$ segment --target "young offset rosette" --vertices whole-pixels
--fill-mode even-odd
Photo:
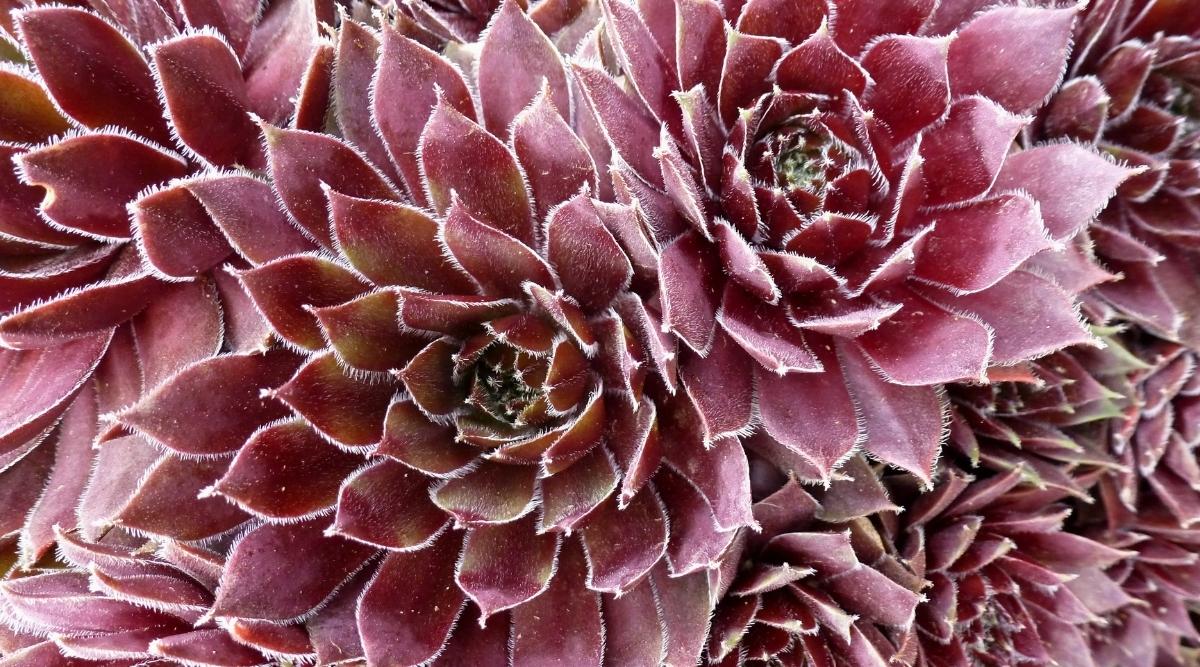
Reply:
[[[219,228],[257,217],[282,217],[312,248],[263,257],[241,250],[243,265],[229,267],[281,343],[265,350],[237,351],[194,363],[115,416],[117,423],[168,454],[178,483],[153,497],[155,510],[175,516],[170,524],[118,524],[161,543],[210,543],[223,566],[203,620],[224,627],[249,622],[307,631],[319,662],[362,658],[373,664],[462,664],[473,655],[523,665],[554,659],[580,664],[690,663],[699,656],[712,603],[707,574],[741,527],[753,524],[746,457],[736,437],[707,438],[695,411],[696,389],[677,378],[674,338],[663,333],[655,299],[657,251],[638,206],[597,201],[598,178],[590,156],[560,109],[570,110],[565,70],[553,45],[514,2],[499,9],[480,45],[477,72],[478,106],[459,68],[386,21],[378,31],[349,20],[342,22],[332,70],[339,136],[261,123],[269,181],[247,173],[213,172],[189,187]],[[515,53],[543,70],[535,83],[522,89],[486,73],[510,71]]]
[[[604,2],[604,41],[585,40],[572,68],[599,131],[584,135],[597,162],[612,165],[600,189],[642,207],[662,248],[659,277],[664,325],[686,345],[680,359],[681,379],[694,391],[705,431],[712,438],[742,431],[757,419],[764,433],[752,446],[783,460],[804,478],[824,480],[856,446],[927,481],[944,434],[944,382],[982,380],[989,367],[1010,365],[1093,339],[1080,323],[1074,295],[1099,268],[1064,250],[1134,171],[1078,144],[1025,145],[1020,134],[1055,87],[1066,64],[1077,8],[995,7],[963,18],[955,5],[903,1],[881,13],[866,2],[806,0],[783,4],[762,0],[723,5],[711,0],[687,0],[673,13],[644,2],[642,12],[614,0]]]
[[[220,206],[219,200],[199,201],[208,193],[199,172],[212,166],[265,165],[249,110],[280,121],[289,117],[308,54],[317,48],[317,7],[305,0],[276,2],[262,11],[248,3],[190,3],[170,7],[144,1],[92,7],[42,6],[5,13],[2,23],[20,46],[0,68],[0,242],[0,456],[4,551],[19,540],[20,564],[30,567],[51,552],[54,525],[96,537],[122,517],[160,523],[164,517],[142,514],[135,493],[140,476],[148,475],[144,488],[176,484],[177,466],[143,440],[105,420],[190,364],[221,352],[263,348],[271,333],[232,274],[218,267],[227,261],[246,267],[233,248],[262,260],[313,246],[279,214],[255,218],[252,225],[213,226],[205,205]]]
[[[1200,199],[1200,110],[1196,99],[1200,88],[1200,41],[1197,37],[1198,14],[1187,4],[1158,0],[1143,2],[1116,0],[1089,4],[1075,30],[1075,49],[1066,80],[1039,117],[1036,130],[1045,139],[1090,145],[1127,163],[1144,167],[1145,171],[1121,185],[1117,197],[1089,232],[1095,251],[1107,269],[1122,276],[1120,280],[1099,285],[1091,305],[1098,317],[1116,316],[1134,322],[1158,336],[1194,347],[1200,346],[1200,327],[1191,315],[1200,309],[1199,249]]]

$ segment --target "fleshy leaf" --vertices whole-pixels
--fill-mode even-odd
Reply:
[[[1073,144],[1052,144],[1017,152],[1006,158],[994,185],[995,190],[1023,190],[1039,202],[1046,228],[1055,240],[1069,239],[1096,217],[1113,195],[1118,185],[1139,171],[1116,164],[1087,148]]]
[[[339,361],[360,370],[379,373],[403,367],[426,343],[424,339],[400,333],[398,325],[398,309],[395,293],[381,291],[368,294],[341,305],[312,309]]]
[[[580,532],[581,540],[587,554],[589,567],[588,586],[593,590],[609,593],[620,593],[636,585],[657,563],[666,551],[668,534],[667,520],[659,499],[654,493],[644,492],[634,497],[624,508],[620,508],[615,497],[609,499],[589,515]]]
[[[185,279],[212,268],[226,258],[232,251],[224,236],[212,222],[206,210],[183,184],[175,184],[149,193],[129,204],[129,213],[136,233],[140,240],[139,248],[153,268],[170,279]]]
[[[342,266],[321,256],[305,254],[285,257],[241,273],[239,277],[246,290],[263,316],[267,319],[278,334],[292,343],[309,350],[323,349],[325,343],[318,322],[308,307],[321,307],[341,304],[367,292],[368,286],[361,278]]]
[[[485,127],[496,137],[507,140],[510,125],[518,115],[535,97],[546,80],[553,105],[564,114],[570,114],[570,99],[565,69],[557,49],[515,0],[502,1],[482,39],[479,55],[477,77],[482,115]]]
[[[1005,194],[934,214],[934,228],[917,254],[915,266],[915,276],[955,291],[975,292],[991,287],[1035,254],[1050,247],[1036,202],[1020,194]]]
[[[531,204],[523,175],[512,152],[501,142],[441,98],[421,133],[418,149],[420,164],[431,206],[440,214],[445,214],[455,200],[482,222],[529,245],[534,243],[535,235]]]
[[[984,98],[971,97],[959,101],[952,105],[944,121],[923,134],[920,153],[923,160],[922,173],[926,186],[924,205],[933,206],[968,200],[985,193],[994,181],[1017,134],[1026,120],[1010,114],[993,102]]]
[[[229,355],[204,360],[190,366],[118,416],[120,422],[183,454],[200,455],[222,454],[234,451],[262,424],[285,416],[288,412],[283,405],[261,394],[262,390],[276,387],[285,382],[299,364],[299,359],[290,353],[275,351],[263,354]]]
[[[396,200],[400,196],[382,174],[354,149],[333,136],[297,130],[282,129],[263,123],[262,128],[269,161],[270,173],[281,202],[298,225],[314,240],[326,247],[332,247],[333,242],[323,188],[327,187],[338,192],[355,197]]]
[[[460,543],[456,534],[440,537],[431,547],[415,552],[388,554],[360,599],[357,612],[358,630],[367,659],[373,664],[404,665],[424,664],[440,652],[463,607],[464,594],[455,586],[446,584],[452,577]]]
[[[357,380],[341,368],[333,354],[323,353],[311,358],[291,379],[274,391],[273,396],[287,404],[323,434],[348,447],[361,447],[377,443],[382,435],[384,415],[395,390],[390,382],[369,382]]]
[[[720,268],[716,256],[695,231],[689,231],[675,240],[663,250],[661,257],[660,287],[662,291],[664,323],[694,350],[703,355],[711,348],[715,332]]]
[[[480,287],[483,294],[515,297],[523,295],[523,283],[531,282],[550,289],[555,289],[554,273],[547,263],[524,242],[475,218],[466,207],[455,201],[444,220],[443,237],[445,245],[451,254]]]
[[[362,463],[361,457],[345,453],[324,440],[310,427],[297,419],[270,426],[256,433],[239,451],[228,470],[215,486],[216,491],[254,512],[269,519],[287,520],[303,517],[332,506],[336,502],[340,482]]]
[[[880,368],[889,381],[908,386],[933,385],[957,380],[982,378],[987,363],[999,361],[992,358],[991,331],[978,320],[943,309],[918,296],[910,294],[903,299],[904,307],[877,328],[860,336],[857,341],[873,364]]]
[[[524,515],[532,508],[535,495],[536,467],[522,466],[483,462],[460,477],[452,478],[433,491],[433,501],[441,508],[452,515],[461,523],[501,523],[511,521]]]
[[[615,239],[602,223],[589,199],[582,194],[556,209],[550,218],[547,228],[547,257],[563,282],[564,289],[587,311],[597,311],[609,306],[616,294],[628,287],[633,274],[632,265]]]
[[[1066,66],[1077,8],[1049,9],[1028,7],[1000,7],[977,16],[959,31],[950,48],[949,63],[952,90],[956,96],[978,93],[996,101],[1013,112],[1022,113],[1038,108],[1056,87]]]
[[[72,136],[20,155],[16,159],[23,181],[47,189],[40,209],[47,217],[59,225],[88,234],[108,238],[129,238],[130,230],[126,204],[146,187],[185,175],[188,166],[180,157],[153,144],[115,132],[97,132]]]
[[[373,84],[374,90],[371,112],[376,126],[414,201],[420,205],[428,205],[417,157],[418,141],[432,110],[439,100],[435,90],[441,90],[441,100],[469,118],[475,117],[474,105],[462,75],[450,62],[427,48],[403,35],[388,22],[384,22],[382,46]]]
[[[374,550],[336,537],[328,537],[322,534],[322,520],[317,519],[300,523],[284,525],[266,524],[255,529],[234,545],[223,574],[212,613],[218,617],[234,617],[279,621],[295,619],[317,608],[363,565]]]
[[[886,462],[909,471],[927,484],[931,484],[931,475],[945,431],[943,426],[946,407],[945,401],[933,387],[906,387],[886,382],[851,345],[839,345],[839,355],[846,381],[862,415],[866,437],[865,446],[873,455]]]
[[[825,347],[826,343],[816,348],[817,356],[827,371],[814,373],[793,373],[782,376],[756,368],[761,420],[766,431],[783,445],[811,462],[825,477],[862,440],[854,406],[841,377],[833,352]]]
[[[446,515],[429,500],[430,479],[420,473],[390,459],[381,459],[348,479],[338,495],[338,508],[332,531],[358,541],[388,549],[406,551],[424,548],[449,523]]]
[[[109,125],[121,126],[164,144],[171,140],[160,112],[150,69],[135,45],[116,29],[96,15],[80,8],[59,6],[34,9],[20,14],[16,21],[24,45],[60,109],[84,125],[93,128]],[[80,67],[78,63],[88,63],[88,67]]]
[[[995,339],[992,363],[1003,365],[1036,358],[1067,346],[1094,342],[1089,332],[1081,322],[1072,297],[1048,280],[1024,271],[1016,271],[987,290],[955,298],[952,302],[956,307],[975,313],[995,331]],[[1027,322],[1038,322],[1038,327],[1028,327]]]
[[[77,291],[68,292],[46,302],[17,311],[0,320],[0,338],[7,346],[20,349],[61,345],[67,341],[96,336],[128,320],[142,310],[162,287],[162,281],[148,275],[139,273],[121,278],[93,283]]]
[[[866,106],[875,112],[891,129],[894,140],[898,142],[913,136],[923,128],[941,117],[949,105],[950,91],[947,70],[947,40],[903,35],[886,37],[874,43],[864,56],[862,63],[876,83],[865,96]]]
[[[585,186],[598,187],[596,168],[585,146],[561,115],[567,107],[554,106],[549,89],[543,88],[530,104],[513,119],[512,148],[528,179],[536,207],[537,219],[544,220],[552,209],[578,192]]]
[[[284,256],[313,250],[316,246],[288,221],[287,217],[277,206],[272,189],[266,182],[239,173],[185,180],[185,186],[201,203],[211,219],[222,231],[233,247],[250,262],[257,264],[267,262]]]
[[[544,591],[553,574],[561,538],[552,534],[535,534],[535,518],[532,514],[522,519],[504,524],[473,527],[467,532],[455,575],[455,582],[480,609],[481,622],[500,611],[521,605]]]
[[[421,210],[390,201],[360,199],[329,191],[329,197],[334,239],[339,250],[359,272],[378,285],[394,285],[455,294],[471,292],[469,280],[443,257],[438,240],[438,224]]]
[[[257,128],[248,114],[249,104],[240,64],[230,45],[222,39],[210,34],[186,34],[158,44],[151,50],[158,87],[174,132],[183,145],[213,165],[228,167],[239,165],[250,167],[262,167],[262,157]]]
[[[600,596],[585,587],[586,563],[581,548],[569,540],[559,557],[558,567],[550,586],[544,593],[518,607],[512,612],[513,624],[512,664],[547,664],[566,663],[578,665],[601,665],[603,657],[603,622]],[[550,619],[570,619],[571,632],[562,632],[562,626]]]

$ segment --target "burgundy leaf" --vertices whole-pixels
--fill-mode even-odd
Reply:
[[[667,519],[657,495],[653,493],[639,493],[623,508],[619,507],[615,497],[608,500],[589,515],[581,530],[581,540],[588,558],[589,572],[588,585],[592,590],[618,594],[636,586],[666,552],[668,534]]]
[[[448,480],[436,488],[432,495],[434,503],[463,524],[508,522],[523,516],[533,509],[537,468],[531,466],[509,465],[483,461],[465,474]]]
[[[282,520],[300,518],[328,508],[335,504],[341,482],[363,462],[360,457],[343,452],[327,442],[303,422],[296,420],[272,425],[257,432],[240,450],[227,471],[216,483],[215,490],[247,509],[265,518]]]
[[[347,479],[338,497],[337,514],[331,531],[367,544],[395,550],[414,550],[424,548],[448,523],[447,517],[430,501],[429,492],[430,479],[418,472],[388,459],[381,459]]]
[[[222,233],[213,223],[204,207],[189,191],[185,184],[179,183],[149,192],[128,205],[135,233],[140,240],[139,248],[152,268],[169,279],[185,279],[214,267],[228,256],[232,250]]]
[[[420,136],[419,146],[420,164],[431,206],[440,214],[446,214],[456,199],[463,207],[484,224],[530,245],[534,243],[535,235],[531,204],[524,177],[513,153],[495,137],[458,111],[444,98],[440,98]]]
[[[1018,113],[1034,110],[1044,102],[1058,84],[1065,68],[1070,47],[1075,16],[1078,10],[1073,7],[1061,9],[1022,7],[1000,7],[979,15],[960,30],[950,47],[949,60],[952,90],[956,96],[979,93]]]
[[[591,201],[585,195],[579,195],[556,209],[550,218],[547,228],[547,256],[551,265],[561,278],[565,291],[576,299],[585,310],[598,311],[608,306],[616,295],[627,287],[633,274],[632,265],[617,242],[601,221]]]
[[[565,68],[558,51],[550,40],[515,1],[500,2],[499,11],[495,13],[488,28],[482,37],[476,76],[484,125],[496,138],[507,139],[510,126],[519,113],[537,96],[545,80],[552,104],[564,114],[570,115],[570,100]]]
[[[598,667],[603,662],[603,622],[600,596],[585,587],[586,563],[581,548],[572,541],[568,541],[559,557],[557,570],[548,590],[512,611],[513,623],[512,664],[545,664],[568,663],[573,665]],[[569,623],[570,631],[565,631],[563,625]]]
[[[402,286],[447,293],[470,293],[470,282],[442,254],[438,239],[438,224],[421,210],[390,201],[357,199],[330,190],[329,197],[334,239],[341,254],[361,273],[376,284]]]
[[[941,118],[949,105],[950,93],[947,70],[947,40],[902,35],[885,37],[875,42],[862,58],[862,65],[874,80],[875,84],[866,94],[864,102],[890,127],[894,141],[902,141],[916,134],[924,127]]]
[[[233,452],[261,425],[287,415],[287,408],[262,394],[263,390],[279,386],[294,372],[300,361],[296,356],[280,350],[262,354],[229,355],[203,360],[190,366],[117,416],[120,422],[178,452],[189,455],[209,455]]]
[[[452,205],[443,224],[443,240],[449,252],[475,281],[485,295],[517,297],[523,295],[523,285],[528,281],[553,290],[555,286],[554,273],[548,264],[524,242],[503,231],[475,218],[457,199]]]
[[[447,640],[463,607],[464,594],[456,587],[448,584],[452,576],[460,542],[455,533],[440,538],[430,547],[419,551],[388,554],[360,599],[357,612],[358,631],[367,658],[372,664],[409,665],[423,664],[438,654]]]
[[[876,457],[888,463],[907,470],[929,485],[933,469],[945,432],[943,425],[946,408],[945,400],[936,389],[929,387],[905,387],[887,382],[874,370],[858,351],[847,345],[839,345],[839,356],[848,386],[861,411],[866,437],[865,446]]]
[[[341,368],[333,354],[323,353],[311,358],[291,379],[274,391],[273,396],[284,402],[310,423],[322,434],[347,447],[364,447],[378,442],[382,435],[384,416],[395,390],[390,382],[370,382],[359,380]]]
[[[219,227],[231,244],[243,257],[255,264],[267,262],[284,256],[314,250],[314,244],[289,222],[285,214],[277,206],[272,188],[268,184],[249,176],[238,174],[210,175],[184,182],[185,187],[200,201],[211,220]]]
[[[464,540],[463,550],[456,569],[455,581],[465,594],[479,607],[481,624],[497,612],[519,606],[540,594],[546,589],[554,572],[561,538],[551,534],[538,535],[535,531],[536,518],[530,515],[522,519],[504,524],[470,528]]]
[[[121,126],[163,144],[171,140],[160,112],[149,67],[134,44],[111,25],[92,13],[73,7],[58,6],[32,9],[17,16],[16,21],[24,45],[59,109],[86,126],[95,128],[107,125]]]
[[[474,105],[461,72],[446,59],[400,33],[386,21],[382,27],[383,37],[378,66],[373,80],[374,94],[371,107],[372,118],[414,201],[420,205],[428,205],[417,157],[418,141],[435,105],[439,100],[436,90],[441,90],[441,100],[469,118],[475,117]]]
[[[318,519],[289,525],[263,525],[250,532],[233,547],[220,583],[212,613],[216,616],[281,621],[295,619],[319,607],[365,563],[374,550],[336,537],[325,537],[322,532],[323,521]]]
[[[333,239],[327,214],[325,187],[355,197],[395,200],[400,196],[383,175],[351,146],[329,135],[279,128],[263,123],[262,129],[270,166],[270,173],[283,206],[300,227],[315,241],[326,247],[332,247]]]
[[[296,345],[309,350],[323,349],[325,342],[318,323],[309,307],[321,307],[341,304],[363,294],[369,288],[362,279],[341,265],[316,254],[304,254],[284,257],[241,273],[239,277],[251,299],[278,334]]]
[[[185,175],[187,166],[179,156],[147,141],[113,131],[84,134],[70,134],[58,141],[17,156],[16,161],[23,182],[47,188],[41,210],[52,221],[67,228],[98,237],[125,239],[131,235],[126,203],[148,186]]]
[[[183,146],[213,165],[227,167],[238,165],[257,168],[263,165],[257,127],[248,115],[249,103],[241,66],[235,53],[225,40],[211,34],[186,34],[157,44],[151,50],[159,91],[165,104],[167,115],[175,135]]]

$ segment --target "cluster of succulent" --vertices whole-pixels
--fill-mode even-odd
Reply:
[[[0,667],[100,665],[461,665],[905,667],[1182,667],[1200,664],[1200,8],[1172,0],[534,0],[85,0],[64,4],[18,0],[0,5]]]

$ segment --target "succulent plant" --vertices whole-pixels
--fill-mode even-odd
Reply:
[[[665,44],[663,28],[617,1],[602,4],[612,50],[583,48],[600,62],[576,58],[572,68],[606,141],[592,153],[610,164],[614,197],[641,205],[662,248],[659,278],[664,323],[684,344],[679,361],[682,377],[733,377],[750,365],[755,378],[698,405],[711,437],[762,424],[759,451],[774,451],[805,479],[824,480],[860,444],[873,456],[929,481],[947,413],[941,386],[950,381],[982,381],[989,366],[1007,366],[1092,339],[1076,315],[1075,284],[1051,280],[1043,266],[1065,264],[1067,273],[1101,272],[1089,262],[1063,253],[1133,171],[1076,144],[1027,145],[1018,140],[1030,117],[1056,88],[1068,55],[1076,9],[997,7],[961,18],[953,5],[908,2],[880,17],[858,2],[749,2],[732,13],[736,27],[722,37],[722,5],[701,0],[680,4],[678,16],[689,27]],[[615,66],[631,91],[626,91],[604,66]]]
[[[1187,121],[1195,81],[1190,28],[1166,0],[1069,7],[900,0],[883,12],[863,0],[540,0],[403,0],[398,3],[134,1],[0,9],[0,159],[0,266],[0,664],[304,664],[839,665],[1179,664],[1193,642],[1197,428],[1190,308],[1197,293],[1187,220],[1145,224],[1146,211],[1191,212],[1194,141],[1146,148]],[[1123,112],[1083,137],[1062,110],[1093,84],[1116,90],[1151,61]]]
[[[1200,87],[1200,41],[1196,37],[1196,14],[1178,3],[1114,0],[1094,3],[1084,13],[1075,31],[1076,48],[1064,83],[1044,109],[1037,123],[1039,135],[1049,140],[1070,141],[1092,146],[1129,164],[1142,166],[1145,171],[1121,185],[1116,198],[1089,231],[1096,253],[1108,271],[1121,274],[1121,279],[1098,285],[1090,307],[1101,319],[1116,315],[1136,323],[1160,337],[1194,346],[1200,345],[1200,331],[1192,314],[1198,307],[1196,215],[1200,192],[1200,110],[1193,102]]]
[[[899,646],[915,646],[913,623],[925,581],[905,564],[880,532],[879,516],[897,511],[871,465],[858,456],[850,459],[830,487],[810,493],[764,458],[752,458],[756,502],[753,509],[761,530],[743,529],[722,558],[724,565],[712,578],[723,596],[714,613],[705,655],[708,664],[731,665],[884,665],[899,656]]]
[[[272,334],[229,269],[248,266],[233,249],[259,261],[312,246],[266,199],[258,202],[268,214],[211,222],[208,209],[225,205],[213,191],[212,169],[263,165],[263,156],[249,111],[274,119],[288,119],[309,52],[318,48],[316,7],[310,2],[288,0],[262,13],[248,3],[189,5],[175,13],[154,2],[84,7],[33,7],[5,13],[4,27],[20,37],[0,73],[0,152],[9,168],[0,170],[0,337],[4,371],[0,379],[0,484],[5,490],[3,535],[9,549],[19,539],[20,561],[27,567],[45,557],[54,543],[54,525],[95,537],[120,517],[138,513],[133,491],[142,475],[173,485],[173,459],[143,443],[109,418],[186,366],[222,351],[262,349]],[[269,189],[240,192],[239,205],[250,206]],[[218,501],[215,516],[228,516]]]

